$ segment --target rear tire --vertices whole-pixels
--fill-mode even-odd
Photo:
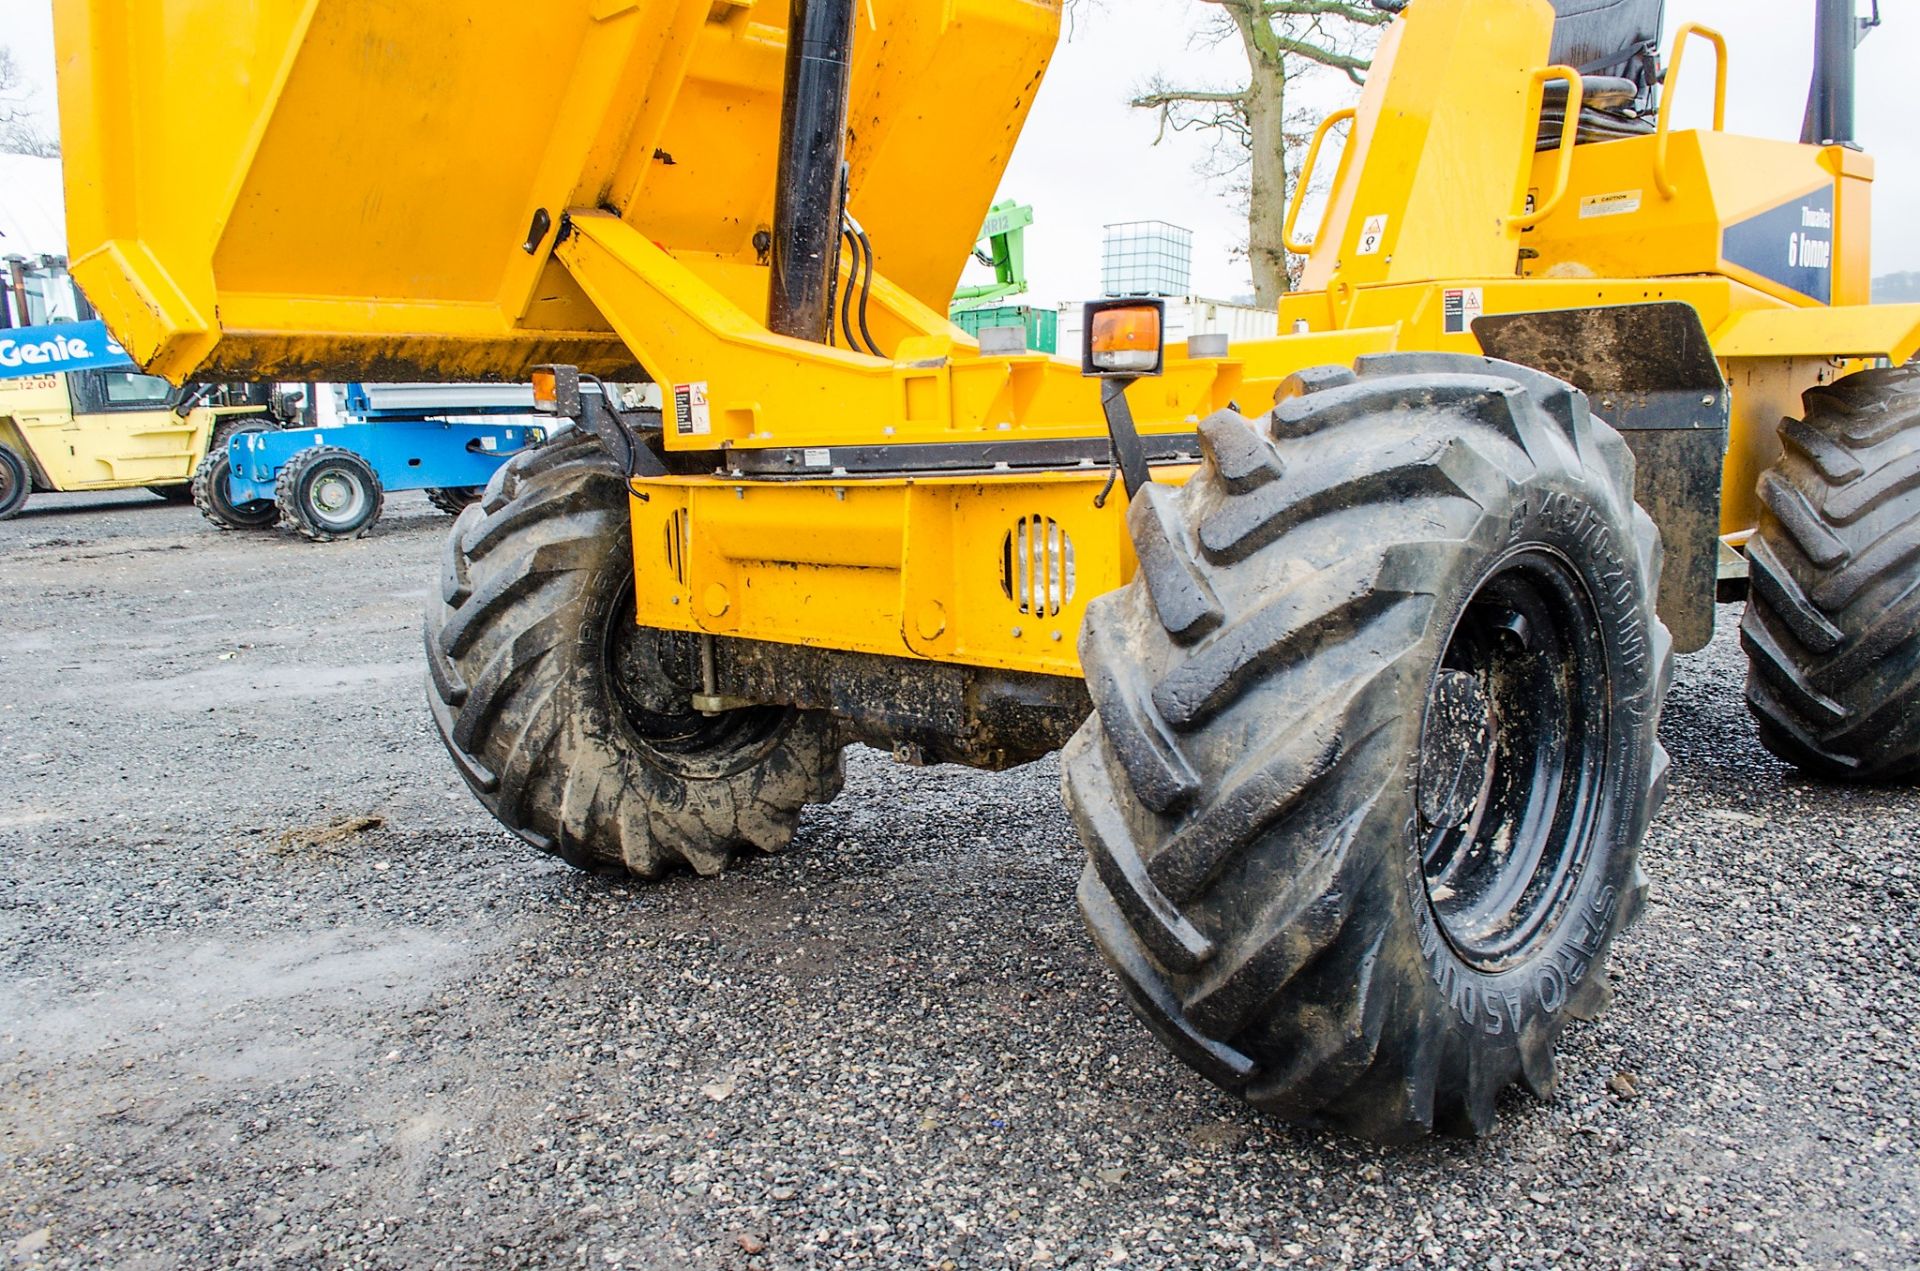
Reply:
[[[380,480],[369,463],[360,455],[343,447],[313,446],[294,455],[276,476],[276,501],[281,515],[301,535],[317,543],[358,538],[378,520],[385,500]]]
[[[24,458],[9,446],[0,443],[0,521],[10,519],[23,509],[31,492],[32,480],[30,470]]]
[[[280,517],[280,510],[275,500],[265,499],[236,502],[232,499],[229,480],[231,470],[229,440],[240,433],[267,431],[263,425],[243,425],[231,427],[223,423],[215,431],[212,444],[197,466],[189,488],[192,501],[206,520],[220,530],[260,530],[274,528]]]
[[[1910,366],[1857,373],[1804,394],[1805,418],[1782,423],[1783,457],[1760,478],[1761,521],[1748,547],[1751,589],[1740,632],[1750,660],[1746,699],[1764,745],[1776,756],[1818,776],[1849,781],[1910,780],[1920,774],[1920,369]]]
[[[1616,433],[1588,415],[1586,398],[1547,376],[1487,359],[1410,354],[1303,374],[1269,420],[1219,413],[1200,426],[1206,463],[1185,488],[1147,487],[1129,510],[1141,570],[1129,586],[1090,605],[1080,649],[1096,711],[1063,759],[1068,804],[1090,852],[1079,895],[1086,922],[1138,1011],[1179,1057],[1225,1088],[1287,1118],[1381,1141],[1490,1129],[1499,1093],[1517,1079],[1543,1096],[1554,1086],[1553,1045],[1571,1017],[1590,1018],[1606,1001],[1605,956],[1645,896],[1637,849],[1664,791],[1665,757],[1655,737],[1672,644],[1653,613],[1661,555],[1656,528],[1632,502],[1633,460]]]
[[[434,507],[450,516],[458,517],[466,507],[478,501],[484,492],[484,486],[467,487],[430,488],[425,491],[427,499]]]
[[[789,845],[803,805],[831,801],[842,785],[841,745],[835,721],[820,713],[756,706],[705,717],[692,710],[685,678],[693,639],[634,625],[634,568],[625,480],[594,436],[582,435],[518,455],[495,476],[480,503],[464,510],[447,540],[439,596],[429,604],[425,627],[430,699],[438,732],[466,781],[495,818],[525,841],[582,869],[656,877],[682,865],[714,875],[744,852],[776,852]]]

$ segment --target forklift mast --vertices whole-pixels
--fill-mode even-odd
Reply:
[[[987,244],[984,252],[976,245],[973,259],[994,269],[995,281],[989,284],[964,285],[955,289],[952,311],[959,312],[993,304],[997,301],[1023,293],[1027,287],[1024,230],[1033,223],[1033,208],[1013,200],[1005,200],[994,204],[980,232],[977,242]]]

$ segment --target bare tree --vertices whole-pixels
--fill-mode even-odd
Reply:
[[[1258,305],[1271,306],[1296,282],[1281,232],[1286,209],[1309,130],[1303,111],[1288,112],[1288,87],[1302,76],[1323,67],[1343,74],[1356,85],[1363,81],[1377,33],[1393,16],[1361,0],[1200,0],[1215,11],[1208,29],[1217,40],[1237,37],[1247,57],[1249,73],[1244,87],[1226,89],[1186,88],[1155,81],[1132,99],[1132,106],[1159,111],[1163,132],[1196,129],[1214,133],[1215,144],[1207,175],[1245,178],[1232,192],[1245,194],[1248,218],[1247,253]]]
[[[33,85],[20,69],[9,48],[0,45],[0,153],[15,153],[43,157],[57,157],[60,152],[58,139],[50,135],[40,124],[32,108]]]

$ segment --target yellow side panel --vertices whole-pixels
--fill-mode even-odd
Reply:
[[[65,376],[57,372],[0,379],[0,416],[47,416],[63,418],[71,414],[71,400]]]
[[[189,480],[204,450],[213,417],[211,411],[195,411],[184,419],[167,410],[81,415],[66,430],[40,430],[34,440],[36,452],[57,488],[64,490],[109,489],[180,483]]]
[[[65,491],[115,489],[188,482],[205,448],[215,416],[210,411],[197,410],[184,419],[167,410],[75,415],[64,409],[44,411],[15,410],[10,414],[41,477],[54,489]],[[10,412],[4,397],[0,397],[0,416]]]
[[[1833,303],[1864,303],[1871,161],[1840,148],[1822,148],[1724,133],[1682,130],[1670,137],[1668,164],[1673,197],[1663,194],[1655,177],[1656,137],[1646,136],[1578,147],[1571,190],[1554,214],[1522,236],[1522,244],[1536,254],[1522,263],[1525,276],[1551,278],[1624,278],[1721,273],[1793,305],[1813,305],[1817,300],[1722,255],[1726,231],[1807,196],[1832,200],[1838,227],[1819,226],[1817,237],[1834,240]],[[1532,189],[1551,183],[1554,154],[1536,156]],[[1790,228],[1778,233],[1778,264],[1788,264]]]
[[[1754,310],[1734,315],[1710,334],[1715,351],[1722,358],[1828,358],[1859,359],[1887,358],[1901,365],[1920,351],[1920,304],[1827,308]]]
[[[1108,476],[1099,471],[974,478],[730,484],[718,478],[665,478],[636,481],[632,511],[640,624],[671,629],[1062,675],[1079,675],[1076,639],[1089,600],[1123,585],[1136,567],[1125,524],[1125,499],[1116,496],[1099,509],[1093,503]],[[1191,476],[1191,467],[1165,467],[1155,477],[1176,485]]]
[[[36,485],[51,485],[50,475],[34,453],[33,432],[49,426],[57,430],[71,421],[71,398],[65,375],[56,373],[0,379],[0,441],[23,453],[34,472]]]
[[[1519,243],[1506,220],[1521,210],[1530,165],[1529,77],[1546,62],[1554,12],[1544,0],[1489,4],[1481,0],[1421,0],[1387,31],[1375,60],[1302,285],[1311,292],[1338,283],[1353,286],[1512,274]]]
[[[1738,535],[1753,530],[1758,524],[1760,505],[1757,488],[1760,475],[1781,456],[1778,428],[1784,418],[1798,418],[1805,414],[1801,396],[1807,389],[1836,380],[1846,370],[1824,357],[1805,358],[1739,358],[1723,361],[1723,369],[1732,391],[1729,450],[1723,476],[1721,520],[1721,535]]]

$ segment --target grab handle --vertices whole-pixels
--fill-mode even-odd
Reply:
[[[1314,244],[1297,242],[1294,237],[1296,222],[1302,208],[1322,145],[1330,130],[1339,123],[1357,118],[1357,109],[1347,108],[1326,117],[1316,130],[1299,174],[1282,229],[1283,244],[1289,251],[1304,255],[1312,252]],[[1341,162],[1343,167],[1346,159],[1344,152]]]
[[[1665,77],[1656,131],[1654,174],[1656,186],[1667,200],[1677,197],[1678,189],[1670,174],[1668,156],[1672,112],[1684,56],[1689,39],[1697,35],[1712,44],[1716,52],[1716,80],[1712,131],[1724,131],[1728,77],[1728,58],[1725,37],[1717,31],[1698,23],[1686,23],[1679,28],[1675,40],[1673,57]]]
[[[1550,194],[1529,212],[1524,208],[1507,220],[1507,229],[1517,231],[1532,228],[1547,219],[1563,200],[1570,185],[1572,166],[1585,93],[1583,77],[1577,69],[1563,64],[1537,69],[1530,78],[1529,103],[1530,136],[1537,136],[1545,108],[1545,87],[1550,82],[1563,79],[1568,85],[1565,117],[1561,129],[1554,184]]]

